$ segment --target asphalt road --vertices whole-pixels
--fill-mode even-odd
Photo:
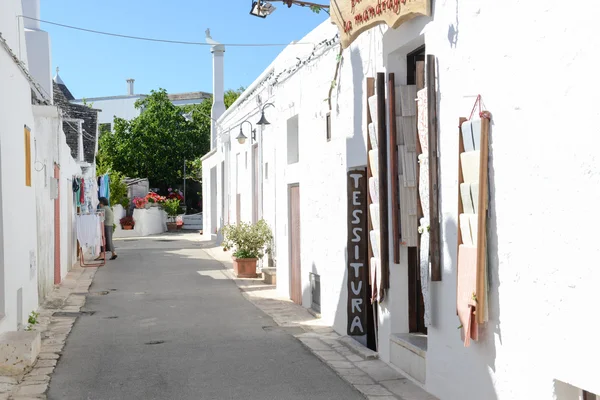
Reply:
[[[85,309],[95,311],[93,315],[79,317],[70,335],[51,380],[48,399],[65,400],[159,399],[164,400],[205,399],[284,400],[307,399],[365,399],[287,332],[263,328],[276,325],[269,317],[245,299],[233,281],[224,278],[221,264],[209,257],[200,247],[200,243],[169,236],[159,238],[119,241],[115,243],[120,257],[97,271]]]

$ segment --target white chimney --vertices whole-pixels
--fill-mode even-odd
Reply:
[[[53,102],[52,70],[51,53],[50,38],[48,33],[40,29],[40,12],[40,0],[21,0],[23,15],[35,19],[22,18],[22,22],[25,29],[25,40],[27,59],[27,67],[30,73],[33,77],[40,85],[44,93],[49,100]]]
[[[40,0],[22,0],[22,5],[23,15],[27,17],[33,18],[39,20],[40,18]],[[26,29],[36,30],[40,30],[40,22],[32,19],[27,18],[23,18],[23,24]]]
[[[134,83],[135,79],[129,78],[131,79],[127,79],[128,89],[128,95],[133,96],[134,94]]]
[[[216,147],[216,139],[217,135],[216,128],[216,121],[226,110],[224,102],[224,57],[225,47],[218,42],[212,39],[209,28],[206,31],[206,39],[207,43],[211,44],[211,51],[213,55],[213,103],[211,113],[212,122],[211,123],[211,150]]]

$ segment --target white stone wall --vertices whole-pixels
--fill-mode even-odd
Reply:
[[[264,187],[264,215],[276,232],[278,291],[289,297],[288,226],[288,183],[300,183],[302,226],[302,277],[305,306],[310,306],[308,272],[317,271],[321,276],[322,316],[344,335],[346,327],[346,185],[346,168],[366,164],[364,82],[378,72],[396,72],[397,83],[406,81],[405,55],[425,43],[427,53],[437,56],[441,196],[443,281],[431,283],[433,325],[429,329],[425,388],[441,399],[569,399],[556,380],[600,394],[597,372],[584,360],[599,358],[595,294],[600,277],[596,263],[600,247],[594,244],[600,194],[600,175],[596,152],[600,141],[595,124],[599,113],[592,96],[600,90],[595,74],[594,52],[600,44],[594,25],[599,6],[588,0],[578,8],[538,1],[434,2],[434,18],[420,17],[391,32],[380,26],[367,31],[344,53],[340,79],[334,93],[331,143],[325,140],[326,93],[334,72],[335,50],[273,88],[263,87],[233,106],[220,121],[226,131],[232,128],[229,182],[229,220],[235,220],[236,154],[240,153],[239,187],[242,194],[242,220],[251,220],[251,152],[245,169],[245,153],[251,151],[249,141],[241,147],[235,140],[239,123],[248,117],[254,124],[258,119],[256,96],[277,106],[266,110],[270,124],[264,131],[264,162],[269,165]],[[458,118],[468,117],[478,93],[493,116],[490,161],[491,220],[488,241],[490,257],[490,320],[479,340],[466,349],[461,342],[456,313],[456,282]],[[389,362],[389,335],[408,331],[406,250],[401,251],[401,265],[390,265],[391,288],[387,300],[379,309],[379,352],[382,359]],[[287,166],[286,126],[288,118],[299,115],[300,163]],[[304,51],[301,46],[288,46],[270,67],[277,73]],[[301,41],[327,38],[334,30],[325,23]],[[219,151],[205,161],[205,188],[210,167],[227,158]],[[211,212],[206,203],[209,195],[204,192],[205,214]],[[221,203],[213,208],[220,213]]]
[[[31,254],[36,255],[36,235],[32,233],[37,229],[35,207],[35,188],[25,186],[25,159],[24,124],[32,129],[31,148],[33,153],[35,136],[33,115],[31,104],[31,90],[29,84],[13,60],[4,48],[0,47],[0,111],[0,191],[1,195],[0,214],[0,244],[2,248],[2,255],[0,259],[0,285],[3,289],[1,296],[4,304],[0,311],[4,315],[0,319],[0,332],[16,330],[18,322],[26,322],[26,316],[31,311],[37,309],[38,304],[36,271],[30,268]],[[18,29],[16,16],[22,13],[20,1],[13,0],[3,3],[0,15],[0,32],[17,55],[21,53],[22,59],[26,59],[25,35]],[[18,321],[18,290],[22,288],[22,320]]]
[[[595,27],[600,8],[597,2],[585,1],[569,5],[537,0],[527,2],[486,0],[479,2],[435,2],[435,22],[425,31],[427,51],[438,56],[441,193],[443,256],[443,281],[432,285],[434,327],[429,330],[429,349],[427,355],[427,388],[443,398],[478,399],[553,398],[555,379],[600,394],[598,371],[589,361],[600,357],[596,300],[600,273],[597,264],[600,248],[596,242],[600,193],[600,169],[596,150],[600,143],[596,121],[600,113],[595,98],[600,89],[595,68],[600,39]],[[477,93],[494,116],[491,137],[491,216],[488,240],[491,272],[490,321],[479,342],[465,350],[458,336],[455,306],[457,197],[457,118],[469,115]],[[450,44],[448,35],[450,25],[459,31],[456,47]]]

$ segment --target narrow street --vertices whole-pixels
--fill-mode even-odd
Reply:
[[[57,400],[166,399],[358,399],[364,398],[312,354],[294,337],[280,330],[266,330],[262,328],[276,325],[269,317],[244,298],[235,284],[221,272],[222,265],[202,250],[200,242],[189,240],[184,236],[166,235],[152,238],[130,239],[116,242],[120,258],[97,270],[84,310],[95,313],[79,317],[72,330],[52,378],[48,398]]]

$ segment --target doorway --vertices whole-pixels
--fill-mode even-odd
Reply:
[[[253,185],[253,209],[252,220],[255,224],[258,220],[258,203],[259,185],[258,166],[259,168],[258,150],[258,146],[259,145],[255,144],[252,149],[252,154],[253,154],[252,158],[253,162],[252,168],[253,168],[252,174],[253,178],[252,177]]]
[[[420,275],[420,255],[419,247],[408,247],[408,284],[409,306],[409,329],[411,333],[420,333],[427,334],[427,330],[424,319],[424,303]],[[407,55],[407,85],[415,85],[417,92],[425,87],[425,46],[422,46]],[[417,222],[423,217],[423,213],[420,201],[417,201],[418,205],[417,215]],[[416,140],[417,148],[417,160],[422,151],[419,140]],[[414,167],[417,172],[417,183],[419,180],[419,168],[416,164]],[[420,243],[419,239],[416,243]]]
[[[298,184],[289,186],[289,219],[290,273],[290,297],[293,302],[300,305],[302,304],[301,274],[300,231],[300,189]]]

